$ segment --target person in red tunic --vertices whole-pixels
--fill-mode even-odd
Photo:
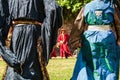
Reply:
[[[57,43],[59,43],[60,53],[60,57],[63,58],[67,58],[73,55],[71,54],[70,49],[68,45],[69,35],[70,34],[66,33],[66,30],[62,27],[60,30],[60,34],[59,34],[57,39]]]

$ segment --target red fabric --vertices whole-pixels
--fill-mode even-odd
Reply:
[[[56,48],[54,48],[51,53],[50,56],[51,57],[56,57],[57,56],[56,53],[56,51],[57,53]]]
[[[65,57],[68,56],[66,57],[72,56],[72,55],[69,48],[68,43],[69,38],[69,34],[60,34],[58,37],[57,42],[61,43],[60,44],[59,48],[60,46],[60,57]]]

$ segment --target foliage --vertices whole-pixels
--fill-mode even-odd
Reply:
[[[91,1],[92,0],[57,0],[58,4],[60,4],[60,5],[63,9],[63,13],[64,19],[71,19],[75,18],[82,6],[83,6],[87,3]]]

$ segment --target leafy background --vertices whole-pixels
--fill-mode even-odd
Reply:
[[[82,6],[83,6],[87,3],[91,1],[92,0],[57,0],[58,4],[63,8],[63,16],[65,20],[68,19],[69,20],[74,19],[80,10]]]
[[[78,14],[81,8],[87,3],[91,1],[92,0],[56,0],[57,2],[63,9],[62,14],[63,12],[63,25],[62,26],[66,28],[67,32],[70,33],[72,28],[74,25],[73,26],[74,21]]]

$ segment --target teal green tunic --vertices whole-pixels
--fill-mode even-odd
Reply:
[[[118,55],[119,51],[115,36],[112,30],[102,30],[104,31],[99,30],[95,31],[94,29],[92,30],[87,30],[83,33],[82,38],[82,49],[81,47],[80,52],[77,58],[76,64],[74,70],[73,75],[71,79],[72,80],[118,80],[118,67],[119,69],[118,60]],[[103,2],[105,1],[95,0],[90,3],[88,3],[85,7],[84,13],[85,19],[85,23],[89,25],[94,25],[95,28],[99,26],[96,25],[110,25],[114,22],[113,19],[114,9],[110,3],[109,0],[104,0],[109,2]],[[99,14],[96,14],[96,11],[101,12],[103,13]],[[99,4],[99,6],[95,6],[98,4]]]

